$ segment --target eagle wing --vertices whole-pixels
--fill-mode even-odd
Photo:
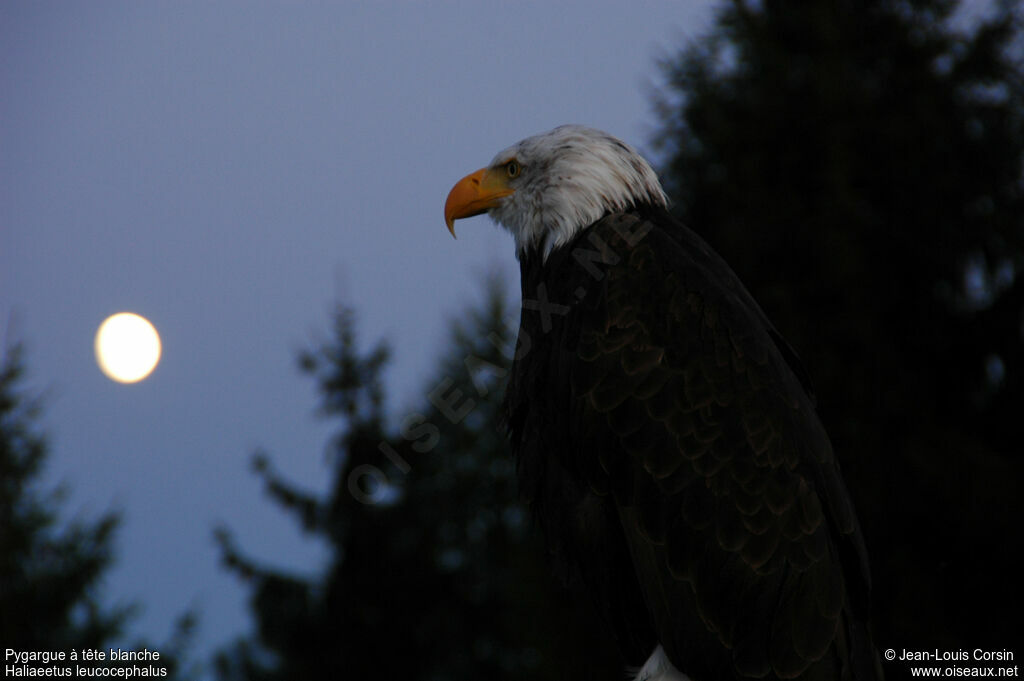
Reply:
[[[613,498],[640,588],[656,635],[675,665],[695,678],[776,677],[840,678],[849,674],[850,658],[870,648],[865,627],[868,583],[865,553],[855,515],[827,438],[794,356],[728,266],[694,234],[664,214],[655,218],[626,213],[608,216],[591,227],[588,241],[604,251],[600,260],[575,257],[591,274],[570,284],[578,297],[586,288],[586,299],[574,309],[561,355],[568,363],[571,452],[569,462],[596,494]],[[590,268],[599,261],[600,275]]]

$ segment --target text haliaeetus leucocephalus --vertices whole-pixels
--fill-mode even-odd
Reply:
[[[631,147],[604,132],[578,126],[563,126],[513,145],[454,186],[445,205],[445,223],[485,212],[514,235],[520,265],[523,303],[519,347],[506,394],[507,427],[515,454],[521,491],[538,517],[551,554],[566,575],[588,591],[615,634],[625,660],[637,668],[636,679],[844,679],[876,679],[881,674],[867,624],[869,580],[865,549],[854,511],[799,361],[730,268],[703,240],[669,215],[664,193],[650,165]]]

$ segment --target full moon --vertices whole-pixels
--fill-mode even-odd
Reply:
[[[153,371],[159,361],[161,354],[161,342],[155,327],[146,319],[133,313],[123,312],[108,317],[100,326],[95,337],[95,353],[99,366],[106,376],[115,381],[122,383],[133,383],[143,380]]]

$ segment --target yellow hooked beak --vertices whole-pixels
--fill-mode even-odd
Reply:
[[[482,168],[460,180],[451,190],[446,200],[444,212],[446,225],[454,238],[454,220],[479,215],[497,205],[500,200],[516,191],[508,186],[506,173],[500,169]]]

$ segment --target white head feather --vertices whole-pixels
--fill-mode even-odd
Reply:
[[[607,133],[580,125],[563,125],[549,132],[527,138],[496,155],[490,167],[497,168],[515,159],[521,169],[519,175],[508,183],[516,191],[488,211],[492,218],[513,234],[519,254],[540,244],[546,257],[551,250],[567,243],[580,231],[608,213],[643,204],[667,207],[667,199],[652,168],[635,149]]]

